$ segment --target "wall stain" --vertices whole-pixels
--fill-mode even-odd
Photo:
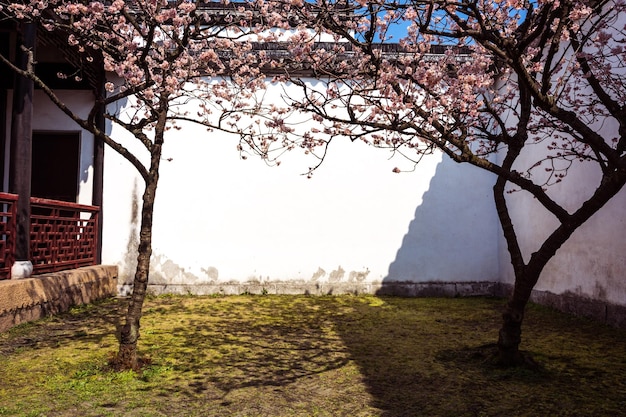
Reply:
[[[212,283],[216,283],[218,278],[218,271],[215,267],[202,268],[201,271],[206,275],[197,275],[189,271],[175,262],[163,255],[160,254],[153,257],[151,261],[150,276],[150,284],[162,285],[177,284],[188,284],[192,285]]]
[[[329,282],[337,282],[341,281],[344,277],[345,273],[345,271],[340,265],[337,270],[332,271],[329,276]]]
[[[370,272],[368,268],[366,268],[365,271],[350,271],[349,275],[348,282],[361,282],[365,280]]]
[[[189,271],[185,268],[168,258],[163,254],[152,256],[150,272],[150,284],[157,285],[186,285],[219,284],[219,272],[217,268],[212,266],[200,268],[201,274],[197,275]],[[371,271],[367,267],[362,270],[353,270],[348,272],[341,267],[343,266],[339,266],[328,274],[321,266],[314,272],[309,280],[286,280],[295,283],[317,283],[325,281],[332,283],[338,283],[342,282],[351,283],[360,283],[365,282]],[[244,285],[263,285],[273,283],[269,276],[265,277],[261,275],[251,275],[245,280],[232,280],[220,284]]]
[[[214,282],[218,281],[219,276],[219,272],[217,268],[211,266],[206,268],[201,268],[201,271],[205,273],[207,275],[208,279],[210,282]]]
[[[129,234],[126,253],[124,256],[123,263],[121,270],[120,277],[123,277],[126,283],[133,283],[135,272],[137,265],[137,261],[139,241],[139,211],[138,190],[137,181],[135,178],[131,196],[131,210],[129,226]]]
[[[598,282],[596,282],[593,297],[602,301],[606,301],[608,300],[607,293],[607,289],[602,285]]]
[[[319,267],[317,271],[312,275],[311,281],[316,281],[326,275],[326,271],[320,267]]]

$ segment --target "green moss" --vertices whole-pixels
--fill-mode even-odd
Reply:
[[[74,309],[66,314],[17,327],[0,335],[0,416],[221,416],[225,415],[260,416],[536,416],[619,415],[626,406],[626,332],[536,306],[529,307],[521,346],[541,365],[535,368],[502,369],[492,365],[491,357],[504,301],[495,299],[415,299],[366,296],[340,296],[324,297],[262,295],[223,297],[149,297],[146,303],[139,349],[152,360],[140,373],[129,372],[117,373],[108,370],[107,361],[116,348],[115,334],[124,312],[125,302],[114,300]]]

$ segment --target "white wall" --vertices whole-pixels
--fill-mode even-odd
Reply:
[[[286,156],[281,167],[268,167],[258,159],[241,160],[236,149],[237,139],[218,132],[208,133],[196,128],[186,127],[167,138],[156,206],[152,282],[193,283],[263,280],[342,281],[512,281],[512,273],[491,198],[492,176],[475,168],[453,163],[437,154],[424,159],[414,172],[395,174],[390,171],[396,166],[411,168],[405,161],[359,143],[333,143],[325,163],[310,180],[301,175],[311,163],[298,153]],[[546,268],[536,289],[558,293],[571,292],[622,304],[626,298],[626,284],[623,279],[626,269],[626,190],[622,192],[576,232]],[[129,164],[108,147],[105,152],[103,263],[120,265],[123,278],[130,281],[134,265],[142,182]],[[517,192],[511,196],[512,213],[525,252],[533,251],[553,222],[549,215],[542,215],[535,201]],[[34,129],[76,131],[77,127],[36,91]],[[81,132],[81,181],[78,202],[91,203],[93,139],[87,132]],[[571,172],[572,188],[553,188],[573,207],[592,189],[579,186],[597,180],[597,173],[584,169]],[[87,110],[92,98],[89,92],[69,91],[60,93],[72,108]],[[112,137],[124,139],[125,133],[113,128]]]
[[[342,281],[495,281],[514,282],[491,198],[492,177],[475,168],[455,164],[437,154],[424,159],[415,172],[395,174],[390,171],[398,165],[408,169],[410,164],[359,143],[333,143],[326,162],[310,180],[301,175],[311,163],[298,153],[287,155],[280,167],[268,167],[258,159],[241,160],[236,150],[237,138],[186,127],[167,138],[156,207],[152,282],[193,283],[263,280]],[[626,297],[626,234],[626,190],[622,192],[575,233],[546,268],[536,288],[557,293],[572,292],[624,305]],[[107,147],[105,156],[103,263],[120,265],[123,278],[130,281],[135,260],[136,239],[142,184],[131,165]],[[513,215],[524,251],[531,253],[553,223],[550,215],[542,215],[536,202],[518,192],[510,196]],[[75,125],[36,91],[34,130],[78,131]],[[81,181],[78,202],[91,204],[93,136],[81,131]],[[597,173],[585,169],[573,171],[568,178],[577,190],[555,187],[553,192],[565,197],[567,206],[577,205],[590,189],[579,185],[597,180]],[[67,91],[60,94],[74,108],[87,110],[92,98],[88,91]],[[113,136],[121,139],[125,133],[114,129]]]
[[[309,179],[302,175],[312,162],[296,151],[284,157],[280,167],[269,167],[257,159],[241,160],[236,149],[238,139],[219,132],[208,133],[198,127],[186,126],[180,131],[171,133],[164,147],[161,180],[156,200],[151,283],[194,283],[298,280],[308,282],[395,281],[494,281],[498,279],[497,244],[498,227],[491,197],[492,178],[472,167],[455,165],[436,154],[425,158],[414,172],[395,174],[391,171],[396,165],[408,169],[413,166],[403,159],[359,143],[333,142],[323,166]],[[104,237],[103,262],[118,264],[125,279],[130,280],[135,263],[136,238],[142,183],[129,164],[108,148],[105,155]],[[120,140],[127,134],[113,126],[112,136]],[[276,86],[269,94],[279,94]]]

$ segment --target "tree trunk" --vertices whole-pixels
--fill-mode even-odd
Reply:
[[[137,343],[140,336],[140,321],[149,278],[150,259],[152,252],[152,232],[154,205],[159,177],[159,169],[166,128],[169,100],[168,96],[162,96],[160,102],[157,121],[154,131],[154,142],[149,145],[150,157],[150,170],[144,175],[145,187],[142,205],[137,267],[133,283],[133,290],[129,304],[125,324],[121,329],[119,350],[113,366],[120,370],[137,369],[141,367],[137,352]],[[145,143],[150,140],[141,132],[136,132],[135,137],[141,137]]]
[[[499,333],[498,344],[498,356],[497,361],[500,366],[516,366],[526,363],[529,359],[524,356],[519,350],[519,346],[521,342],[522,324],[526,306],[530,298],[531,292],[539,277],[540,271],[531,273],[525,270],[515,277],[515,285],[513,293],[508,303],[502,316],[503,322]]]
[[[586,201],[572,214],[561,220],[561,224],[555,229],[541,245],[539,249],[531,255],[530,260],[525,265],[522,259],[521,252],[504,197],[504,180],[499,178],[494,189],[494,194],[497,211],[508,247],[515,275],[515,282],[513,294],[503,314],[503,323],[499,333],[498,345],[499,355],[499,364],[506,366],[513,366],[528,362],[529,358],[524,357],[519,351],[519,345],[521,341],[521,329],[525,308],[545,266],[555,255],[557,251],[570,237],[575,231],[622,189],[626,181],[626,169],[619,169],[605,176],[592,197]]]
[[[121,328],[119,350],[114,364],[117,369],[123,370],[132,369],[137,370],[140,366],[137,353],[137,344],[140,334],[140,320],[148,282],[151,253],[152,229],[154,203],[158,180],[158,176],[147,183],[143,196],[143,201],[141,213],[141,220],[137,267],[133,283],[133,290],[127,312],[125,325]]]
[[[504,366],[513,366],[522,362],[521,356],[519,352],[519,346],[521,342],[521,327],[524,313],[523,309],[515,308],[509,302],[503,315],[503,322],[502,327],[499,332],[498,345],[498,363]]]
[[[493,188],[494,200],[498,217],[503,231],[515,277],[515,285],[513,294],[503,314],[503,324],[499,332],[498,345],[498,363],[504,366],[513,366],[521,362],[522,358],[519,352],[519,346],[521,342],[521,328],[524,316],[524,310],[530,296],[530,292],[524,298],[520,285],[526,281],[526,269],[514,226],[509,211],[505,196],[506,178],[499,176]],[[515,147],[511,146],[503,162],[503,167],[510,170],[513,163],[519,154],[521,147]],[[534,287],[534,282],[530,288]]]
[[[145,179],[146,185],[143,195],[137,267],[133,283],[133,290],[127,311],[125,325],[121,328],[119,350],[114,362],[115,368],[119,370],[137,369],[141,367],[137,352],[137,343],[140,336],[140,320],[148,283],[151,253],[152,253],[152,230],[154,205],[159,177],[159,167],[161,155],[162,139],[154,142],[151,151],[151,160],[150,171]],[[156,136],[162,138],[162,131]]]

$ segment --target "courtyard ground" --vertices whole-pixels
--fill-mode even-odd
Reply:
[[[69,313],[22,325],[0,335],[0,416],[481,416],[617,416],[626,414],[626,332],[536,306],[529,306],[521,347],[540,365],[536,368],[500,369],[490,362],[504,300],[473,298],[440,299],[361,296],[294,296],[246,295],[224,297],[175,296],[151,298],[146,301],[139,349],[149,362],[141,373],[110,371],[107,365],[117,346],[116,333],[127,301],[115,299],[72,309]]]

